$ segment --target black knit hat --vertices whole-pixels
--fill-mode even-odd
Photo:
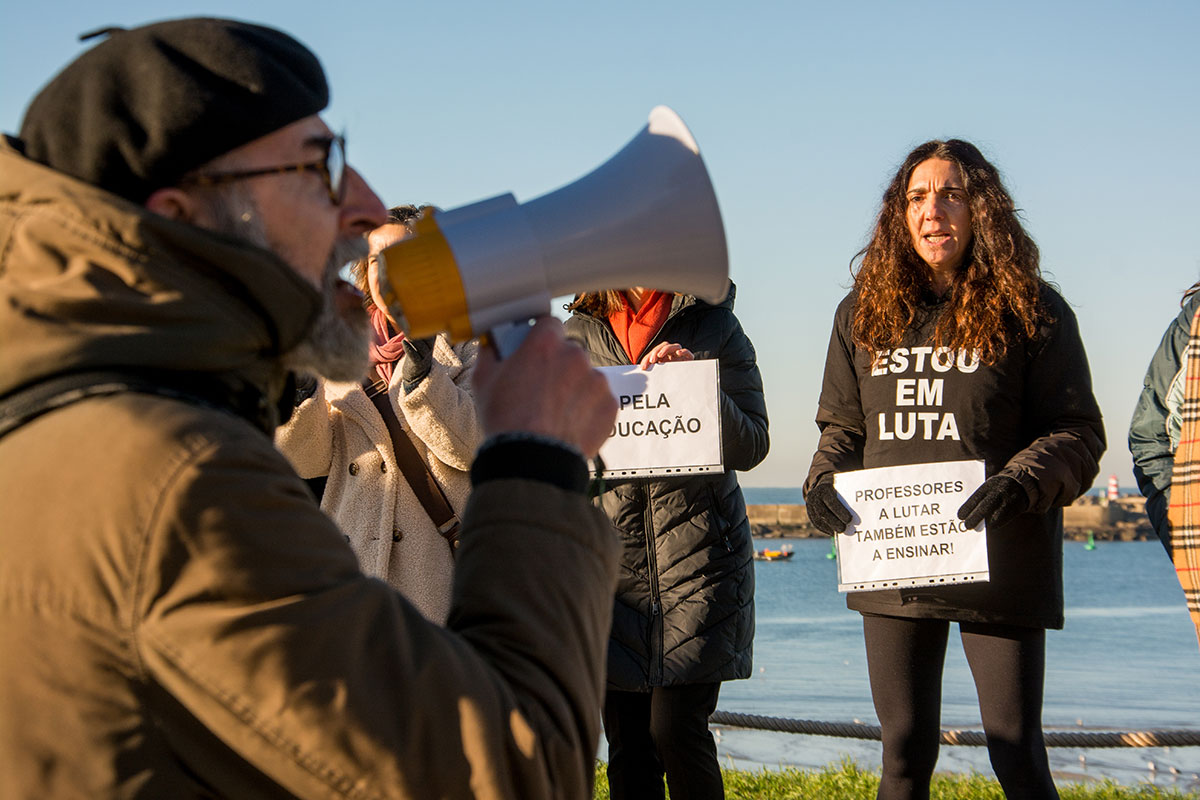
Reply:
[[[19,131],[26,157],[140,204],[156,189],[175,185],[184,174],[222,154],[321,110],[328,104],[328,88],[321,65],[313,53],[290,36],[267,27],[227,19],[195,18],[162,22],[128,30],[112,29],[107,39],[69,64],[32,100]]]

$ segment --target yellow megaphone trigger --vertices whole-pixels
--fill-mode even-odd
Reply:
[[[464,285],[452,251],[436,220],[436,211],[427,208],[412,225],[412,234],[381,252],[386,272],[386,286],[382,286],[383,300],[409,336],[416,338],[428,338],[445,331],[453,342],[465,341],[475,335],[470,323]]]

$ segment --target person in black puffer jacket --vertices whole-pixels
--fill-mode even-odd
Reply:
[[[754,625],[753,545],[744,501],[734,470],[749,470],[765,458],[769,445],[767,413],[754,349],[733,312],[733,286],[724,302],[714,306],[691,296],[637,289],[580,295],[568,308],[574,314],[566,323],[567,335],[585,347],[594,366],[650,364],[677,360],[718,359],[724,473],[676,478],[648,478],[609,482],[597,501],[620,533],[623,551],[608,657],[604,725],[609,747],[608,775],[613,798],[661,796],[664,773],[673,799],[723,797],[719,766],[706,719],[715,708],[721,681],[750,677]]]

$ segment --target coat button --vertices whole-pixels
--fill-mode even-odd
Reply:
[[[359,470],[357,463],[351,462],[348,467],[349,474],[353,476],[358,474]]]
[[[392,542],[397,543],[401,541],[403,537],[403,532],[398,529],[394,529],[392,533]]]

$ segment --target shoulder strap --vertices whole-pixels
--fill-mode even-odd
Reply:
[[[130,370],[85,371],[62,373],[19,389],[0,398],[0,437],[43,415],[87,398],[129,392],[157,395],[233,413],[244,418],[259,427],[266,401],[264,396],[256,390],[244,392],[240,397],[235,395],[228,386],[214,376],[197,373],[176,372],[165,370]]]
[[[401,426],[390,401],[386,386],[364,380],[363,389],[379,412],[390,434],[394,454],[406,481],[441,535],[448,541],[452,552],[457,549],[460,521],[429,468]]]

